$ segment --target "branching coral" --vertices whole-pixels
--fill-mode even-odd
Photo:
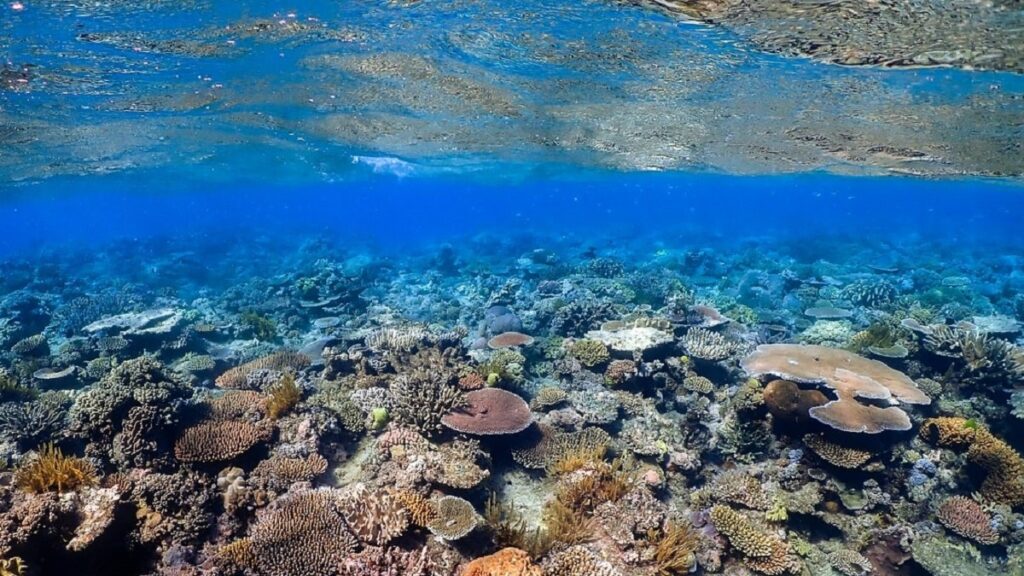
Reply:
[[[301,398],[301,390],[298,386],[295,381],[294,375],[290,373],[285,373],[276,386],[270,391],[266,406],[266,412],[268,417],[273,420],[276,420],[293,410]]]
[[[93,485],[96,481],[96,472],[94,467],[85,459],[64,455],[62,451],[51,444],[47,444],[38,452],[16,470],[14,480],[16,486],[21,489],[33,493],[73,491],[83,487]]]
[[[610,441],[610,436],[602,429],[593,427],[582,429],[576,432],[568,433],[542,426],[540,436],[530,447],[512,450],[513,459],[525,467],[535,469],[544,469],[572,454],[581,454],[586,455],[604,451]]]
[[[730,544],[744,555],[744,561],[750,569],[771,576],[775,576],[788,572],[796,573],[800,565],[799,561],[791,551],[787,543],[763,528],[757,526],[741,514],[725,506],[717,505],[710,510],[710,518],[716,530],[728,538]]]
[[[440,373],[431,374],[403,374],[396,378],[391,386],[391,390],[394,402],[394,415],[398,421],[414,426],[429,436],[443,431],[442,418],[465,403],[463,395],[450,374]]]
[[[992,528],[992,519],[982,508],[979,504],[967,498],[960,496],[954,496],[944,501],[939,507],[936,513],[936,518],[946,527],[957,534],[963,537],[985,545],[996,544],[999,540],[999,534]]]
[[[368,489],[364,484],[354,484],[338,499],[336,507],[343,516],[349,531],[362,543],[382,546],[401,535],[409,525],[409,515],[401,500],[388,492]]]
[[[588,339],[581,339],[573,342],[569,350],[570,355],[575,358],[584,366],[588,368],[592,368],[607,362],[610,358],[610,354],[606,346],[602,343],[596,340]]]
[[[502,547],[512,547],[524,550],[533,558],[538,558],[547,552],[551,547],[553,543],[547,531],[539,528],[530,529],[523,515],[517,510],[514,502],[510,500],[502,500],[492,491],[485,505],[484,512],[484,519],[491,531],[495,542]]]
[[[304,354],[291,351],[280,351],[245,363],[230,369],[219,376],[215,382],[218,387],[229,389],[243,389],[248,386],[247,381],[249,375],[259,370],[271,370],[283,372],[289,370],[301,370],[310,365],[311,359]]]
[[[719,333],[704,328],[697,327],[689,329],[681,340],[681,344],[690,356],[699,359],[714,362],[725,360],[732,354],[734,347],[726,338]]]
[[[269,427],[241,421],[221,421],[215,420],[198,424],[185,429],[175,442],[174,453],[180,462],[222,462],[231,460],[244,454],[257,445],[269,439],[271,431]]]

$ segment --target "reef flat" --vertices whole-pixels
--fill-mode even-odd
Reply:
[[[459,242],[391,253],[313,238],[185,238],[114,243],[92,251],[56,250],[3,260],[0,295],[0,574],[556,576],[667,576],[687,574],[951,576],[1024,574],[1024,345],[1024,263],[1016,251],[906,241],[899,247],[853,240],[815,246],[777,241],[656,247],[641,243],[581,243],[567,236],[520,238],[482,234]]]

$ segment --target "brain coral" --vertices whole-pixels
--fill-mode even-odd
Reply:
[[[221,421],[215,420],[198,424],[185,429],[175,442],[174,451],[178,460],[184,462],[219,462],[228,461],[244,454],[261,442],[268,440],[271,432],[269,427],[241,421]]]
[[[462,572],[462,576],[542,576],[541,568],[532,563],[528,554],[522,550],[510,547],[501,550],[493,554],[479,558],[469,563]]]
[[[908,430],[912,427],[909,417],[898,407],[899,403],[926,405],[932,402],[908,376],[880,362],[868,359],[844,350],[819,346],[788,344],[765,344],[743,359],[741,365],[749,375],[755,377],[769,374],[792,382],[827,386],[835,393],[837,399],[809,409],[809,416],[840,431],[872,434],[890,430]],[[890,404],[885,408],[863,403],[857,400],[862,399]]]
[[[992,519],[977,502],[961,496],[954,496],[944,501],[939,507],[936,513],[937,520],[950,530],[963,537],[985,545],[996,544],[999,540],[999,534],[992,528]]]
[[[486,388],[465,393],[465,404],[456,408],[441,418],[441,422],[447,427],[460,432],[476,435],[501,435],[518,433],[530,426],[533,420],[529,406],[519,395],[497,388]]]

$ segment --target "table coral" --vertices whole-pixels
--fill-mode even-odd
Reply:
[[[442,417],[441,422],[447,427],[462,433],[485,436],[514,434],[524,430],[534,421],[528,404],[519,395],[497,388],[485,388],[468,392],[464,396],[464,402]]]
[[[185,429],[179,436],[174,445],[174,452],[177,459],[183,462],[197,462],[204,463],[229,461],[244,454],[262,442],[266,441],[270,435],[270,429],[266,426],[240,421],[225,421],[215,420],[201,423]]]

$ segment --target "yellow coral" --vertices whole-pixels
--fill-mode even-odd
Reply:
[[[751,570],[772,576],[780,575],[786,572],[797,572],[800,562],[792,553],[787,543],[768,531],[756,525],[741,514],[726,506],[716,505],[711,510],[710,514],[712,523],[717,531],[727,538],[731,546],[745,555],[744,562]]]
[[[27,564],[19,557],[13,557],[9,559],[0,559],[0,576],[24,576],[27,572]]]
[[[923,425],[921,433],[924,438],[942,447],[959,448],[967,448],[967,460],[989,472],[981,485],[980,493],[985,499],[1013,507],[1024,506],[1024,458],[1005,442],[973,421],[960,418],[942,417],[927,420]]]
[[[34,493],[74,491],[78,488],[95,484],[96,476],[94,467],[85,459],[64,455],[61,450],[50,444],[43,446],[35,456],[19,467],[15,473],[14,482],[20,489]]]
[[[301,391],[296,383],[293,375],[287,372],[275,387],[271,390],[270,395],[267,401],[267,414],[270,419],[275,420],[291,411],[298,403],[301,397]]]

